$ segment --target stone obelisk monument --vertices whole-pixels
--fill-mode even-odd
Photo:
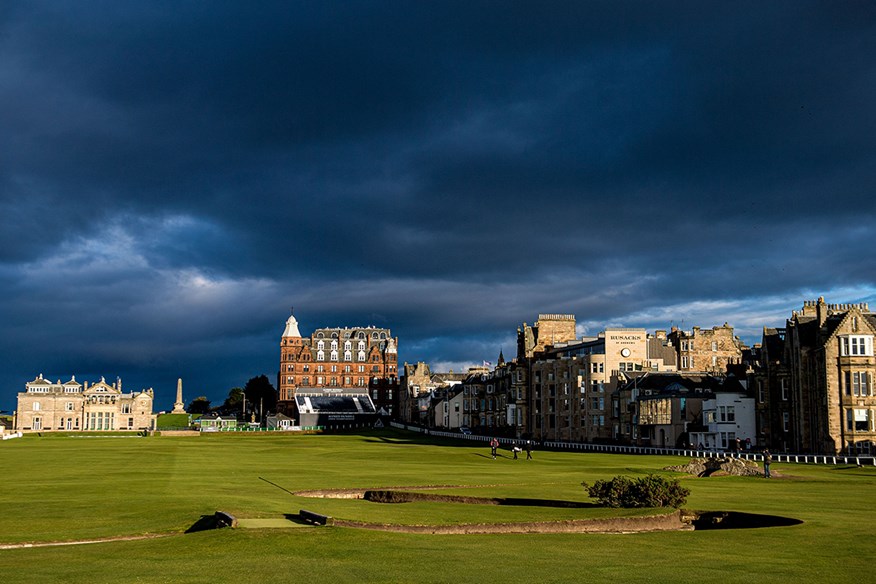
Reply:
[[[180,378],[178,379],[176,400],[174,404],[174,407],[171,413],[178,414],[182,414],[186,413],[182,396],[182,379]]]

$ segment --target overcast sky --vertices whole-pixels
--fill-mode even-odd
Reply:
[[[440,370],[514,355],[516,326],[543,313],[574,313],[582,335],[617,325],[649,328],[733,325],[746,342],[759,341],[763,325],[778,326],[807,299],[876,304],[876,5],[872,2],[619,2],[475,2],[301,2],[9,1],[0,4],[0,406],[12,410],[17,392],[40,372],[53,379],[123,379],[125,389],[156,388],[156,411],[172,407],[177,376],[184,379],[185,400],[205,394],[215,402],[259,373],[275,379],[284,322],[293,304],[303,335],[323,326],[384,326],[400,339],[400,361],[428,361]]]

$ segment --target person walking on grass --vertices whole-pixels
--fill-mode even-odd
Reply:
[[[765,449],[763,452],[764,478],[771,478],[770,470],[770,466],[772,461],[772,456],[768,449]]]
[[[499,445],[499,444],[498,440],[494,437],[490,441],[492,459],[496,459],[497,455],[497,449]]]
[[[525,443],[526,456],[526,460],[532,460],[533,458],[531,452],[532,449],[531,440],[527,440]]]

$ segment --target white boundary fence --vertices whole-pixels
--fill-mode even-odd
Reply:
[[[752,451],[746,452],[721,451],[630,446],[619,445],[575,443],[554,441],[535,442],[540,448],[554,450],[641,455],[661,455],[697,458],[712,458],[737,457],[745,460],[762,461],[764,457],[761,453]],[[869,456],[815,455],[772,453],[773,463],[794,463],[839,465],[876,466],[876,457]],[[393,428],[422,433],[431,436],[488,443],[493,437],[434,430],[395,422],[390,422]],[[497,438],[500,444],[508,445],[522,441],[516,439]]]

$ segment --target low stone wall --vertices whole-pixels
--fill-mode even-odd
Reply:
[[[193,430],[160,430],[156,432],[157,435],[166,437],[169,436],[180,436],[195,437],[200,435],[200,432]]]

